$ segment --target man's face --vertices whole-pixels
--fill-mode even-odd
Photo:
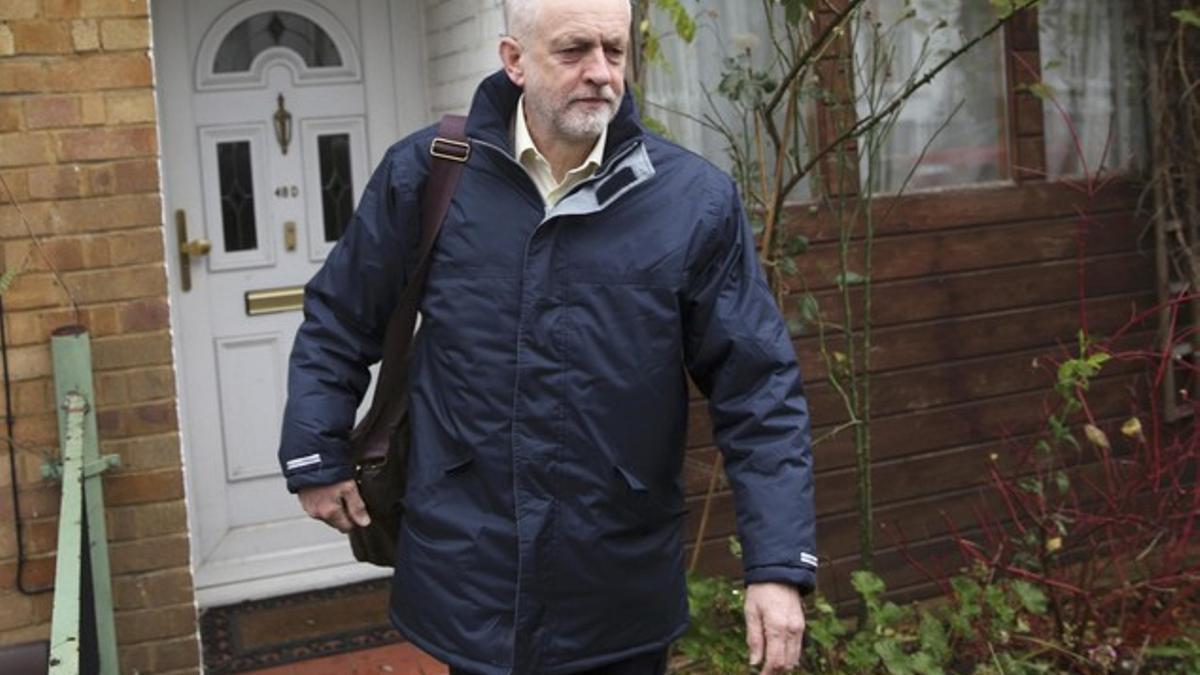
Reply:
[[[526,110],[543,132],[551,134],[558,140],[573,143],[594,141],[614,116],[624,93],[624,71],[627,55],[630,17],[628,0],[543,0],[532,35],[527,37],[520,61],[523,80],[516,83],[524,88]]]

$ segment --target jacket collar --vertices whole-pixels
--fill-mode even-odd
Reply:
[[[466,131],[468,137],[479,139],[506,150],[509,154],[514,155],[509,133],[511,120],[516,112],[522,89],[513,84],[504,71],[499,70],[483,80],[476,90],[468,116]],[[631,140],[642,136],[645,132],[636,109],[631,88],[628,86],[614,119],[609,124],[603,160],[608,160],[616,150]]]

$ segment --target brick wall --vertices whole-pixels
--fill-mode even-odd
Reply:
[[[466,111],[476,86],[480,80],[500,67],[497,49],[498,39],[505,28],[501,0],[425,0],[425,14],[427,57],[427,84],[429,92],[429,106],[435,120],[445,113],[460,113]]]
[[[3,297],[18,464],[16,483],[21,505],[26,561],[22,583],[29,588],[52,584],[59,489],[41,478],[42,454],[58,447],[48,331],[74,321],[70,297],[79,305],[79,320],[92,334],[101,451],[120,455],[123,465],[105,479],[118,638],[121,645],[122,673],[197,672],[198,654],[168,316],[148,8],[146,0],[3,0],[0,4],[0,173],[42,245],[38,251],[9,197],[0,188],[0,265],[22,271]],[[47,638],[51,594],[24,595],[16,589],[17,552],[7,455],[0,453],[0,645]]]

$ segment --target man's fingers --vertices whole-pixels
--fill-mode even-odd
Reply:
[[[349,480],[336,484],[310,487],[300,490],[299,496],[303,509],[309,516],[320,520],[342,532],[349,532],[355,527],[348,512],[347,498],[351,493],[366,517],[364,506],[353,481]]]
[[[354,524],[360,527],[365,527],[369,525],[371,521],[369,514],[358,490],[354,483],[350,483],[349,488],[343,493],[342,500],[345,504],[345,508]]]
[[[764,645],[764,635],[762,617],[756,604],[748,603],[745,609],[745,616],[747,632],[747,643],[749,651],[749,664],[754,667],[762,661]]]
[[[762,675],[775,675],[787,669],[790,665],[786,660],[788,635],[782,626],[766,624],[764,633],[766,637],[765,660]]]
[[[800,619],[798,625],[793,625],[794,630],[789,632],[787,644],[786,664],[789,669],[798,666],[801,657],[805,625],[803,619]]]

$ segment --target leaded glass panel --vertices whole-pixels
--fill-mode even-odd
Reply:
[[[283,11],[262,12],[244,20],[232,29],[222,41],[214,61],[213,69],[215,73],[231,73],[248,71],[255,58],[264,50],[274,47],[285,47],[297,53],[309,68],[342,66],[342,58],[331,38],[321,27],[307,18],[295,13]]]
[[[336,241],[342,234],[352,215],[353,207],[353,189],[350,165],[350,134],[318,135],[318,153],[320,168],[321,192],[324,222],[325,241]]]
[[[250,141],[230,141],[217,143],[217,153],[225,252],[257,249],[257,239]]]

